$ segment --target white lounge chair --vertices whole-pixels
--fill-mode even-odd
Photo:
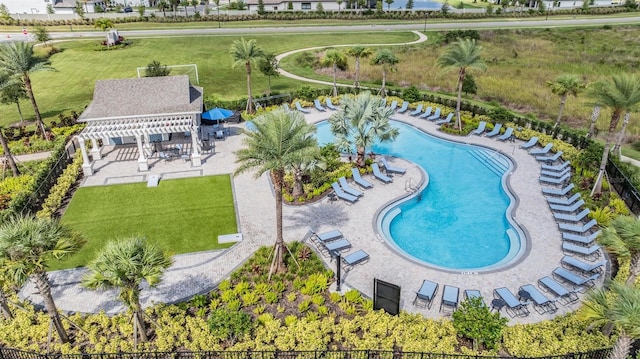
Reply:
[[[373,172],[374,177],[384,183],[388,183],[392,182],[393,179],[390,177],[385,175],[381,172],[379,167],[377,163],[376,164],[375,162],[371,164]]]
[[[357,184],[361,187],[366,189],[367,188],[372,188],[373,184],[363,179],[358,169],[356,168],[352,168],[352,172],[354,181]]]

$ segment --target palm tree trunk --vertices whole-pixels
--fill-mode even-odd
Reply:
[[[134,313],[134,325],[136,325],[140,340],[143,342],[147,342],[148,341],[148,337],[146,333],[146,327],[144,323],[143,311],[142,311],[139,302],[138,304],[138,308]]]
[[[461,120],[460,110],[461,108],[461,96],[463,83],[465,76],[465,69],[461,68],[459,72],[458,87],[458,91],[456,107],[456,126],[459,131],[463,130],[462,129]]]
[[[8,305],[8,301],[3,290],[0,290],[0,311],[5,319],[13,319],[14,317]]]
[[[588,134],[586,135],[590,138],[592,138],[594,134],[595,129],[595,125],[600,113],[600,106],[596,105],[593,110],[592,113],[591,122]]]
[[[640,252],[636,252],[635,254],[631,256],[630,265],[630,273],[625,283],[628,286],[634,286],[638,276],[640,273]]]
[[[357,91],[358,88],[359,90],[359,80],[360,62],[360,58],[358,55],[355,59],[355,78],[354,85]]]
[[[270,95],[272,90],[271,85],[271,75],[268,75],[268,95]]]
[[[616,139],[616,142],[614,146],[611,151],[613,153],[619,152],[620,156],[621,155],[620,148],[625,136],[626,130],[626,128],[630,120],[630,113],[626,112],[624,117],[623,124],[620,130]]]
[[[0,128],[0,144],[2,147],[5,155],[5,159],[6,161],[9,165],[13,173],[13,177],[18,177],[20,174],[20,172],[16,165],[16,164],[9,148],[2,128]]]
[[[252,101],[253,101],[252,97],[251,84],[251,66],[250,62],[247,61],[245,65],[247,74],[247,82],[248,100],[246,108],[247,113],[252,114],[253,112],[253,105]]]
[[[624,331],[621,331],[617,340],[609,356],[610,359],[626,359],[629,354],[630,348],[631,348],[632,340]]]
[[[364,167],[365,161],[365,148],[363,147],[358,147],[357,150],[357,154],[356,163],[358,167]]]
[[[619,121],[622,109],[615,109],[612,114],[608,133],[600,165],[599,172],[591,192],[591,198],[596,194],[600,194],[602,190],[602,182],[608,160],[611,144],[611,140],[616,127]]]
[[[273,172],[276,202],[276,224],[277,228],[276,239],[275,261],[276,265],[276,273],[281,273],[286,271],[284,260],[284,255],[285,245],[283,237],[283,198],[282,200],[284,169],[278,169]]]
[[[337,97],[337,63],[334,63],[333,66],[333,97]]]
[[[46,310],[62,343],[69,343],[69,338],[65,329],[62,323],[61,318],[57,310],[51,291],[46,272],[42,271],[35,274],[34,276],[34,280],[39,293],[43,298]]]
[[[386,69],[383,69],[382,87],[381,88],[381,97],[384,98],[386,97],[386,91],[385,87],[386,83],[386,76],[387,74]]]
[[[24,75],[23,78],[26,91],[27,89],[27,94],[30,100],[35,114],[37,127],[39,126],[41,133],[42,139],[45,139],[46,131],[44,124],[42,121],[40,113],[34,96],[30,79],[28,75]]]
[[[558,126],[561,120],[562,115],[563,111],[566,101],[568,95],[566,94],[564,94],[561,98],[561,102],[559,108],[559,112],[558,116],[554,125],[554,128]]]
[[[22,120],[20,121],[24,121],[24,118],[22,113],[20,104],[19,100],[16,100],[16,104],[20,119]]]

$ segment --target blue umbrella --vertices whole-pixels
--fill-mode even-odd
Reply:
[[[220,108],[217,107],[203,113],[201,117],[202,119],[209,120],[223,120],[232,116],[235,113],[231,110]]]

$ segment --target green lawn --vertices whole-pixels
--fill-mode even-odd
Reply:
[[[228,247],[229,244],[218,245],[217,240],[218,234],[237,233],[237,226],[230,175],[215,176],[170,180],[162,180],[157,188],[147,188],[145,183],[78,188],[62,219],[64,223],[85,235],[87,242],[80,252],[62,263],[52,263],[52,269],[72,268],[86,265],[104,245],[109,240],[137,234],[146,235],[148,239],[172,255],[177,254],[216,249]]]

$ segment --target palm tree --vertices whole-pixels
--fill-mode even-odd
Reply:
[[[4,132],[4,128],[0,125],[0,146],[2,146],[4,153],[5,159],[12,171],[14,177],[17,177],[21,174],[16,164],[10,149],[8,145],[8,142],[5,136]]]
[[[394,53],[387,49],[380,49],[375,55],[371,62],[372,65],[381,65],[383,78],[382,79],[382,84],[380,92],[380,96],[385,97],[386,95],[386,83],[387,71],[395,71],[395,66],[399,61],[399,60]]]
[[[94,24],[94,28],[99,28],[104,32],[106,33],[106,31],[112,28],[113,28],[113,24],[111,20],[106,18],[100,18],[95,20]],[[108,36],[107,37],[107,46],[109,47],[111,43],[111,42]]]
[[[604,229],[602,234],[597,241],[606,248],[610,252],[614,254],[619,258],[624,258],[630,260],[630,272],[626,281],[626,285],[633,286],[640,272],[640,220],[634,217],[628,216],[618,216],[611,221],[610,226]]]
[[[582,83],[579,77],[575,75],[571,74],[562,74],[553,81],[548,81],[547,84],[550,88],[553,94],[559,95],[561,99],[558,116],[554,125],[554,128],[558,126],[560,122],[565,104],[568,96],[571,95],[575,97],[585,88],[586,88],[586,84]]]
[[[583,309],[579,313],[580,318],[590,321],[595,325],[601,327],[612,327],[616,329],[618,333],[618,337],[609,356],[610,359],[624,359],[628,357],[631,346],[634,339],[640,339],[640,288],[623,285],[615,282],[608,282],[609,292],[603,289],[597,289],[588,293],[584,303]]]
[[[46,271],[48,262],[53,259],[61,260],[77,252],[85,242],[82,236],[63,225],[59,221],[46,218],[22,217],[13,217],[0,224],[0,258],[1,270],[14,285],[21,286],[31,277],[35,283],[39,294],[44,298],[44,305],[54,327],[63,343],[69,342],[69,338],[63,325],[52,295],[50,285]]]
[[[391,127],[389,120],[394,111],[389,107],[386,106],[386,102],[382,97],[374,96],[369,92],[364,92],[355,98],[349,97],[345,97],[342,101],[342,109],[332,115],[329,119],[330,128],[332,133],[336,136],[338,148],[344,151],[351,151],[355,146],[357,155],[356,162],[357,166],[363,167],[365,163],[365,159],[366,149],[378,141],[381,142],[393,141],[398,136],[399,132],[397,128]]]
[[[148,243],[145,237],[139,236],[109,242],[88,265],[89,272],[83,279],[82,284],[88,288],[99,289],[120,288],[119,299],[132,311],[134,324],[140,340],[144,342],[148,340],[145,327],[142,307],[140,301],[141,284],[145,280],[151,289],[160,283],[163,271],[171,266],[172,262],[171,258],[155,245]]]
[[[303,179],[304,175],[315,170],[321,170],[326,169],[325,163],[321,161],[321,153],[319,147],[313,147],[301,152],[300,151],[298,160],[293,163],[290,168],[293,173],[293,183],[291,195],[296,199],[304,194],[303,183]]]
[[[345,66],[345,56],[343,52],[339,50],[335,49],[329,49],[326,53],[324,58],[322,62],[324,66],[332,66],[333,72],[333,87],[332,91],[333,93],[333,97],[337,97],[337,71],[339,66]]]
[[[620,73],[612,76],[612,80],[602,80],[597,82],[590,86],[589,95],[598,106],[609,108],[611,112],[611,116],[608,133],[605,139],[605,145],[601,161],[598,175],[591,193],[592,198],[596,194],[600,195],[602,188],[602,180],[608,160],[609,152],[613,136],[623,112],[634,112],[640,102],[640,78],[636,75],[632,75]]]
[[[158,10],[159,10],[163,12],[163,17],[167,18],[166,17],[166,10],[170,8],[169,4],[164,0],[161,0],[158,4]]]
[[[461,117],[460,112],[462,88],[464,80],[467,70],[471,69],[486,70],[486,65],[480,56],[482,51],[482,47],[478,45],[474,39],[464,39],[451,44],[443,54],[438,59],[438,64],[446,70],[451,70],[456,69],[458,72],[458,83],[457,81],[458,93],[456,107],[456,126],[459,131],[462,131]]]
[[[252,39],[247,41],[243,38],[233,42],[230,52],[232,56],[233,62],[232,68],[235,68],[239,66],[244,66],[247,74],[247,83],[248,99],[246,109],[247,113],[253,113],[253,101],[251,87],[251,67],[256,67],[264,56],[264,52],[260,47],[256,45],[256,40]]]
[[[285,170],[300,162],[303,153],[317,147],[317,141],[313,135],[316,130],[315,126],[306,123],[303,115],[299,111],[287,112],[283,107],[260,116],[253,121],[256,128],[255,132],[249,132],[243,142],[245,147],[236,152],[237,160],[240,165],[234,173],[238,174],[253,169],[257,178],[266,172],[270,173],[274,185],[276,204],[276,226],[277,230],[273,265],[270,270],[270,276],[274,271],[281,272],[286,270],[284,259],[285,246],[283,236],[282,193]]]
[[[34,110],[36,122],[40,129],[42,137],[45,139],[46,131],[33,91],[30,75],[35,72],[42,71],[53,71],[48,60],[40,58],[34,55],[33,45],[25,42],[11,42],[13,43],[0,45],[0,73],[11,77],[23,83]]]
[[[345,51],[347,55],[355,58],[355,78],[354,85],[357,90],[359,87],[360,58],[367,58],[372,55],[372,50],[361,46],[356,46],[350,48]]]
[[[271,85],[271,77],[278,77],[279,75],[278,69],[279,65],[278,60],[275,54],[271,53],[266,53],[264,57],[260,62],[259,69],[264,75],[268,77],[268,95],[270,95],[272,90]]]

